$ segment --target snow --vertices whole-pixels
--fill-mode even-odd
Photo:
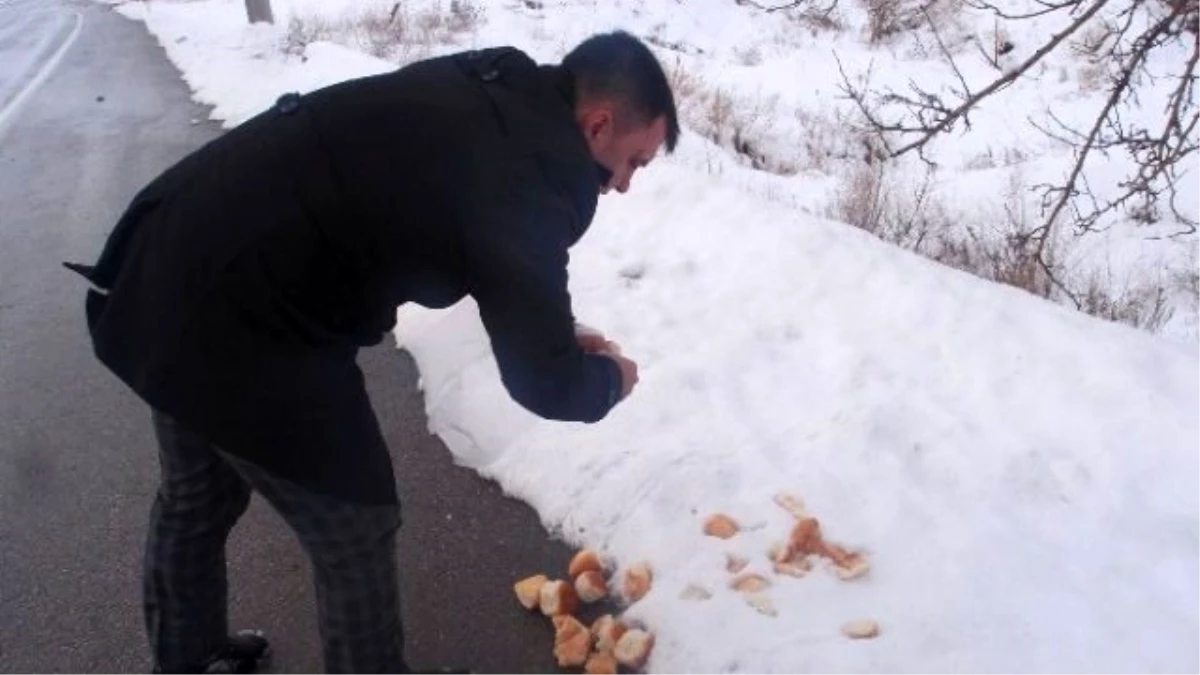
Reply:
[[[623,25],[684,49],[676,55],[709,84],[739,98],[736,110],[768,109],[752,129],[768,152],[796,163],[786,172],[753,171],[727,150],[727,138],[701,138],[704,100],[699,98],[678,152],[637,174],[631,194],[604,198],[591,230],[571,255],[571,288],[578,317],[616,340],[640,364],[642,383],[605,421],[592,425],[546,422],[517,407],[504,392],[472,301],[443,311],[400,307],[396,341],[418,361],[430,424],[458,460],[532,505],[550,530],[577,546],[595,547],[623,568],[645,559],[656,571],[653,591],[625,612],[657,633],[652,672],[1035,671],[1200,671],[1200,451],[1200,381],[1194,322],[1176,321],[1165,338],[1105,321],[945,267],[822,217],[839,182],[838,153],[854,146],[831,102],[838,81],[831,50],[855,73],[875,58],[877,75],[903,84],[905,76],[859,42],[861,19],[847,9],[845,34],[796,36],[784,19],[715,0],[692,3],[622,1],[476,5],[485,10],[479,23],[457,32],[436,32],[382,54],[398,61],[498,42],[521,45],[546,62],[592,31]],[[392,62],[362,54],[361,37],[334,30],[323,40],[286,54],[288,16],[337,18],[349,11],[349,0],[274,0],[279,27],[247,26],[240,0],[119,4],[118,11],[147,23],[196,94],[229,127],[256,113],[281,94],[393,68]],[[1020,84],[1027,107],[994,108],[972,121],[983,132],[940,145],[940,185],[959,214],[1002,212],[1004,186],[1015,163],[1031,184],[1062,168],[1051,144],[1013,126],[1045,100],[1061,112],[1089,97],[1073,80],[1057,85],[1054,69],[1080,67],[1062,60],[1042,82]],[[870,575],[847,583],[820,567],[802,580],[772,575],[765,550],[786,537],[793,519],[771,500],[782,491],[801,496],[831,540],[868,555]],[[1073,253],[1129,276],[1159,269],[1195,253],[1195,239],[1166,243],[1120,223]],[[729,588],[724,555],[733,552],[769,578],[777,617],[760,615]],[[702,536],[701,522],[713,512],[728,512],[746,528],[728,542]],[[875,640],[849,641],[838,632],[844,621],[878,619],[883,633]],[[415,26],[437,2],[408,1],[401,8]],[[897,62],[914,62],[912,40],[890,47]],[[679,597],[693,583],[714,594],[704,602]],[[965,167],[990,147],[998,166]],[[758,47],[760,63],[747,66],[746,45]],[[355,13],[391,4],[362,2]]]
[[[572,291],[582,320],[607,330],[641,366],[642,384],[607,420],[594,426],[541,422],[507,400],[474,307],[469,301],[447,312],[402,308],[396,336],[420,365],[430,422],[458,459],[535,507],[548,527],[575,544],[596,547],[627,565],[645,558],[657,571],[654,591],[628,611],[658,631],[654,672],[728,672],[1188,670],[1196,668],[1198,363],[1194,353],[1128,328],[1107,324],[896,250],[835,223],[759,205],[738,190],[667,164],[649,169],[629,196],[608,200],[573,259]],[[771,501],[781,491],[801,496],[832,540],[867,551],[872,563],[870,578],[845,583],[823,572],[800,580],[772,576],[765,552],[772,541],[786,538],[791,518]],[[726,586],[725,553],[740,553],[771,578],[779,618],[760,617]],[[718,511],[760,528],[725,543],[701,536],[702,519]],[[881,621],[883,636],[871,644],[846,641],[837,630],[844,621],[867,617]],[[716,594],[705,604],[679,599],[690,583]]]

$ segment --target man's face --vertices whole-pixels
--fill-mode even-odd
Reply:
[[[613,188],[623,194],[628,190],[634,173],[652,161],[665,141],[666,133],[666,120],[662,116],[648,125],[635,125],[625,128],[617,123],[613,108],[601,105],[582,112],[579,116],[579,121],[595,161],[612,172],[611,180],[600,188],[601,195]]]

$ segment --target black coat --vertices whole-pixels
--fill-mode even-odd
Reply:
[[[98,358],[148,402],[231,452],[311,489],[368,503],[395,500],[391,462],[355,361],[358,347],[377,343],[394,324],[397,306],[409,301],[438,309],[470,295],[477,301],[504,383],[514,400],[544,418],[589,422],[603,419],[619,398],[620,373],[612,359],[583,353],[577,345],[567,281],[568,249],[581,237],[593,217],[599,188],[598,170],[574,121],[570,77],[557,67],[539,66],[516,49],[504,48],[431,59],[382,75],[348,81],[302,96],[294,94],[178,162],[140,192],[113,231],[95,268],[73,266],[102,290],[88,292],[88,320]]]

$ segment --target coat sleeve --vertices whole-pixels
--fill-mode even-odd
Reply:
[[[514,400],[539,417],[566,421],[595,422],[605,417],[618,401],[621,389],[620,368],[609,357],[585,354],[576,342],[567,273],[568,249],[573,241],[574,212],[556,195],[520,196],[511,194],[491,214],[482,214],[464,238],[469,291],[476,301],[507,391]]]

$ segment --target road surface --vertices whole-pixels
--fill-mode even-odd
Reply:
[[[114,221],[140,185],[218,133],[145,29],[98,4],[76,0],[0,0],[0,672],[147,672],[150,665],[140,615],[140,556],[145,527],[158,472],[147,408],[92,358],[83,320],[84,281],[60,266],[61,260],[92,261]],[[535,571],[563,572],[570,552],[547,536],[533,511],[470,471],[453,466],[447,449],[427,432],[412,362],[388,342],[361,355],[372,397],[393,452],[405,521],[399,544],[409,660],[415,664],[457,664],[481,672],[545,672],[553,669],[549,621],[519,612],[510,590],[513,580]],[[275,644],[274,672],[321,671],[310,575],[302,552],[279,518],[257,498],[229,542],[232,626],[264,628]]]

